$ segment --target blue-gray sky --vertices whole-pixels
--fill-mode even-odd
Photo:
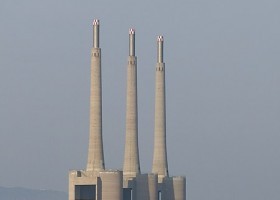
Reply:
[[[247,200],[280,199],[280,122],[280,38],[280,2],[276,0],[230,0],[146,1],[73,1],[1,0],[0,7],[0,186],[21,186],[30,188],[51,189],[67,191],[68,181],[68,169],[85,169],[87,156],[89,115],[90,51],[92,40],[92,20],[97,17],[101,22],[101,33],[103,89],[103,130],[106,168],[122,168],[124,150],[126,62],[128,53],[128,29],[132,27],[136,29],[136,52],[138,59],[139,136],[141,167],[143,172],[150,172],[152,163],[153,137],[154,84],[156,45],[156,36],[162,34],[165,38],[165,54],[167,90],[167,137],[169,168],[171,175],[187,175],[188,200]]]

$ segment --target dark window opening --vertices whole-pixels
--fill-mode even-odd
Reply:
[[[96,185],[75,185],[75,200],[96,200]]]
[[[123,200],[132,200],[133,199],[132,196],[132,188],[123,188]]]
[[[162,198],[162,194],[160,190],[158,193],[158,200],[161,200]]]

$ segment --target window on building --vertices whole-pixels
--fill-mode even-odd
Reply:
[[[96,185],[75,185],[75,200],[96,200]]]
[[[123,200],[132,200],[133,199],[132,196],[132,188],[123,188]]]
[[[158,193],[158,200],[162,200],[162,194],[160,190]]]

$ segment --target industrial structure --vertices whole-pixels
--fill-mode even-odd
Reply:
[[[129,29],[129,51],[127,67],[127,83],[126,106],[126,137],[123,170],[108,170],[105,168],[104,159],[102,133],[102,96],[101,73],[101,50],[99,46],[99,21],[94,19],[93,26],[93,46],[91,52],[91,69],[90,114],[90,128],[87,166],[85,170],[73,170],[69,172],[69,200],[186,200],[186,178],[183,176],[169,177],[167,157],[166,140],[166,122],[165,87],[165,64],[163,61],[163,37],[158,35],[157,42],[156,84],[155,91],[155,116],[154,139],[154,149],[152,173],[142,174],[140,168],[138,141],[138,122],[137,93],[137,58],[135,54],[135,29]]]

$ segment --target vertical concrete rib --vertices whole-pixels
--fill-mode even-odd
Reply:
[[[158,36],[157,43],[157,54],[156,75],[155,98],[155,111],[154,144],[154,148],[153,163],[152,172],[158,174],[158,179],[161,183],[163,178],[168,176],[168,164],[167,159],[166,136],[166,118],[165,95],[165,64],[163,61],[163,36]]]
[[[105,167],[104,164],[103,141],[102,140],[102,95],[101,72],[101,50],[99,47],[99,20],[93,20],[93,47],[91,51],[91,84],[90,89],[91,87],[90,96],[90,132],[89,143],[88,156],[87,171],[103,171]]]
[[[135,32],[132,28],[129,31],[129,51],[127,71],[127,85],[126,108],[126,134],[125,151],[125,155],[123,169],[123,173],[125,177],[136,177],[137,174],[140,173],[139,155],[138,144],[138,119],[137,96],[137,58],[135,55]]]

